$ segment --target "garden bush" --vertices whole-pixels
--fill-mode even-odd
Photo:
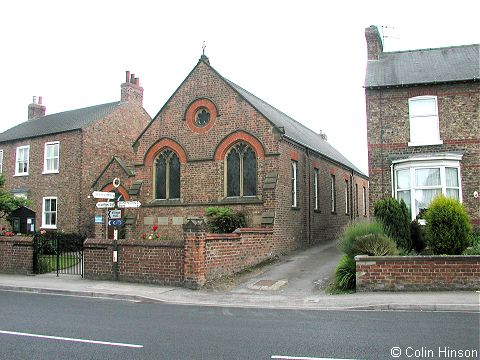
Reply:
[[[436,254],[458,255],[463,253],[469,245],[472,230],[467,212],[457,200],[440,195],[434,198],[425,214],[427,243],[432,250]]]
[[[245,227],[246,225],[246,216],[242,213],[235,213],[232,209],[224,207],[210,207],[205,210],[207,218],[207,225],[210,232],[215,233],[231,233],[238,228]]]
[[[377,234],[382,235],[385,233],[383,225],[381,222],[374,220],[372,221],[362,221],[354,222],[350,224],[345,227],[342,234],[339,239],[338,246],[341,251],[353,259],[356,254],[353,250],[353,246],[357,238],[367,235],[372,234]]]
[[[352,247],[352,251],[354,255],[384,256],[393,255],[397,255],[398,251],[394,240],[382,234],[368,234],[361,236],[357,237]]]
[[[335,273],[335,286],[342,290],[350,290],[355,289],[356,285],[356,264],[355,260],[346,255],[344,255],[340,260],[337,266]]]
[[[408,251],[412,248],[410,233],[410,213],[403,199],[399,202],[391,197],[377,201],[374,205],[374,216],[384,224],[387,235],[394,239],[398,247]]]
[[[426,245],[425,232],[423,227],[415,218],[410,224],[410,232],[411,236],[412,248],[418,253],[422,252],[426,247],[427,243]]]

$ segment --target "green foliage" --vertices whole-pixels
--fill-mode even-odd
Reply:
[[[224,207],[208,207],[205,211],[207,218],[207,225],[210,232],[215,233],[231,233],[235,230],[242,227],[246,227],[246,216],[242,213],[235,213],[232,209]]]
[[[476,246],[470,247],[465,250],[462,254],[463,255],[480,255],[480,245],[478,245]]]
[[[418,253],[422,252],[426,247],[425,231],[423,226],[419,224],[418,220],[414,219],[410,224],[410,231],[412,244],[412,248]]]
[[[382,234],[368,234],[361,236],[357,237],[352,247],[352,252],[356,255],[383,256],[393,255],[397,255],[398,253],[394,240]]]
[[[342,234],[339,239],[338,246],[341,251],[353,259],[356,254],[353,250],[353,246],[357,238],[367,235],[371,234],[375,234],[382,235],[385,233],[384,228],[382,223],[374,220],[375,221],[360,221],[354,222],[350,224],[345,227]]]
[[[82,247],[83,243],[86,238],[86,235],[84,235],[73,233],[68,233],[53,231],[47,232],[43,230],[39,232],[34,235],[35,252],[39,254],[48,255],[55,255],[58,249],[58,253],[73,252],[78,251]]]
[[[427,242],[429,247],[437,254],[457,255],[462,254],[469,245],[472,230],[467,212],[457,200],[440,195],[434,198],[425,214]]]
[[[26,199],[19,197],[15,197],[9,192],[4,189],[5,179],[3,174],[0,174],[0,218],[8,217],[10,213],[22,206],[28,205],[28,201]]]
[[[412,248],[410,233],[410,213],[403,199],[399,202],[391,197],[377,201],[374,205],[374,216],[384,223],[386,233],[395,240],[397,247],[402,248],[408,251]]]
[[[340,260],[337,266],[335,273],[335,283],[336,287],[342,290],[348,290],[355,289],[356,283],[356,264],[355,260],[346,255],[344,255]]]

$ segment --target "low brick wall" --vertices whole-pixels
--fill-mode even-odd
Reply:
[[[116,271],[118,280],[136,282],[175,285],[179,285],[183,283],[183,254],[184,250],[183,243],[175,242],[169,242],[158,240],[117,240],[117,265],[113,261],[113,244],[112,240],[99,239],[87,239],[84,244],[84,277],[88,279],[109,280],[115,279],[115,269]]]
[[[273,240],[273,230],[264,228],[243,228],[232,234],[206,234],[205,239],[205,275],[207,279],[223,275],[237,272],[247,267],[257,264],[270,257],[278,253]]]
[[[409,256],[401,257],[397,256],[375,257],[361,255],[356,257],[356,291],[417,291],[440,290],[480,290],[480,256]]]
[[[13,237],[0,236],[0,273],[8,273],[29,274],[33,272],[33,238],[29,237],[11,236]]]

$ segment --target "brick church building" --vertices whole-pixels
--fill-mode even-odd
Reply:
[[[368,217],[368,177],[326,141],[326,136],[312,131],[290,117],[219,74],[211,65],[207,57],[203,54],[197,64],[154,117],[133,142],[133,161],[116,157],[109,161],[91,186],[92,191],[112,191],[112,178],[119,178],[121,183],[118,190],[123,199],[141,202],[141,207],[124,209],[127,238],[141,239],[143,234],[151,231],[152,226],[158,226],[161,234],[173,240],[182,240],[182,226],[186,221],[204,219],[206,207],[228,207],[246,214],[249,228],[272,228],[274,243],[271,247],[271,253],[277,253],[334,239],[344,225],[354,219]],[[105,213],[97,210],[98,216]]]

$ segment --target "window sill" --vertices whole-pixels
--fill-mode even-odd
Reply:
[[[17,174],[18,173],[14,174],[14,177],[19,177],[26,176],[30,175],[27,173],[19,173]]]
[[[41,229],[51,229],[49,230],[53,229],[57,229],[57,226],[55,225],[43,225],[42,224]]]
[[[46,171],[42,172],[43,175],[48,174],[57,174],[60,172],[57,170],[55,171]]]
[[[438,140],[438,141],[426,143],[412,142],[408,142],[408,146],[410,147],[421,146],[427,146],[442,145],[443,143],[443,141],[442,140]]]
[[[263,203],[263,202],[259,197],[255,196],[249,196],[247,197],[227,197],[223,199],[219,202],[229,204],[254,204]]]
[[[149,206],[167,206],[178,205],[182,205],[182,203],[181,199],[155,199],[148,203]]]

